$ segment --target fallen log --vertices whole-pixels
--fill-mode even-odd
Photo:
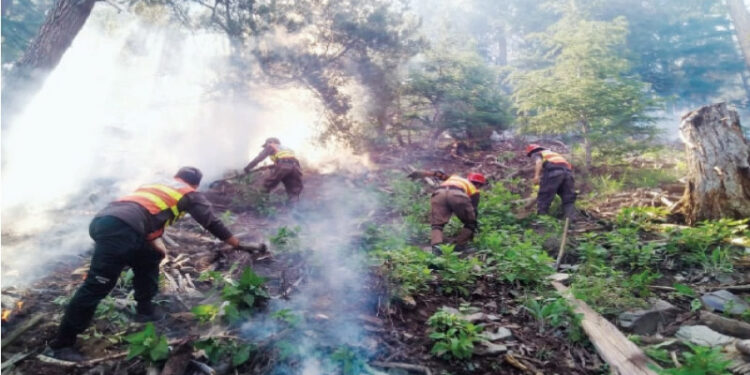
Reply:
[[[652,363],[636,344],[627,339],[616,327],[592,309],[584,302],[575,298],[567,286],[553,280],[552,285],[573,307],[576,313],[582,314],[581,325],[599,354],[610,366],[614,374],[629,375],[657,375],[648,365]]]
[[[700,321],[707,325],[710,328],[718,332],[742,339],[750,339],[750,324],[733,319],[723,317],[707,311],[700,311]]]
[[[404,363],[393,362],[389,362],[374,361],[369,364],[376,367],[387,368],[392,368],[401,369],[409,371],[418,372],[428,375],[432,375],[431,371],[428,367],[424,366]]]
[[[0,341],[0,348],[4,348],[5,346],[10,344],[14,342],[18,338],[26,331],[37,324],[45,315],[44,313],[38,313],[30,318],[10,333]]]

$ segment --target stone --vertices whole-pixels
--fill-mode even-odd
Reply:
[[[474,352],[478,355],[493,355],[503,353],[507,351],[508,349],[506,345],[496,344],[486,341],[482,341],[480,345],[475,346]]]
[[[710,310],[722,312],[726,311],[731,314],[739,315],[749,308],[748,304],[739,297],[726,290],[718,290],[705,294],[700,298],[706,308]]]
[[[464,319],[470,322],[483,321],[495,321],[500,319],[499,317],[493,314],[487,314],[480,312],[472,314],[463,316]]]
[[[489,341],[494,341],[503,340],[513,337],[512,332],[507,328],[503,327],[499,327],[496,332],[485,332],[480,335]]]
[[[494,301],[490,301],[484,305],[486,309],[496,310],[497,308],[498,307],[496,302]]]
[[[697,345],[716,347],[714,346],[723,346],[732,343],[735,339],[735,338],[721,334],[710,329],[709,327],[701,325],[694,326],[682,326],[677,332],[675,336],[679,338]]]
[[[739,352],[740,352],[747,356],[750,356],[750,339],[745,339],[747,340],[736,341],[735,346]]]
[[[661,299],[653,300],[649,309],[632,310],[621,313],[618,318],[619,325],[623,328],[631,332],[641,335],[650,335],[656,333],[660,324],[665,324],[676,316],[679,310],[671,304]]]

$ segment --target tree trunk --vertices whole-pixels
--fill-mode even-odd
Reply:
[[[726,102],[702,107],[683,116],[680,129],[682,138],[686,145],[687,163],[688,172],[686,188],[683,196],[676,206],[676,210],[684,214],[688,224],[692,225],[702,220],[726,218],[750,218],[750,146],[744,137],[737,112],[727,107]]]
[[[581,120],[582,130],[583,143],[585,154],[585,168],[587,172],[591,170],[592,158],[592,154],[591,145],[589,137],[589,127],[588,122],[584,119]]]
[[[20,111],[41,86],[46,75],[55,68],[70,45],[87,20],[97,0],[58,0],[48,14],[37,35],[23,55],[14,65],[12,70],[4,79],[2,90],[2,123],[4,129],[12,120],[14,115]]]
[[[736,35],[745,59],[746,65],[750,70],[750,14],[745,5],[743,0],[727,0],[729,10],[734,26]]]
[[[63,55],[85,23],[92,10],[96,0],[59,0],[55,5],[54,9],[49,12],[37,36],[24,54],[15,65],[15,68],[33,71],[50,71],[58,64]]]

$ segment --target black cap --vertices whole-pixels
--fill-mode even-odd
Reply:
[[[201,180],[202,178],[202,174],[200,170],[194,167],[187,166],[179,169],[175,177],[181,179],[188,184],[196,186],[200,185]]]
[[[274,137],[271,137],[266,139],[264,144],[260,147],[265,147],[272,143],[280,144],[280,140],[279,139]]]

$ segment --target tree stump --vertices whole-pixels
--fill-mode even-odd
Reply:
[[[726,102],[702,107],[683,116],[680,128],[681,136],[686,148],[688,174],[684,195],[673,210],[684,214],[687,224],[692,225],[702,220],[726,218],[750,218],[750,146],[743,134],[737,112],[733,109],[727,107]]]

